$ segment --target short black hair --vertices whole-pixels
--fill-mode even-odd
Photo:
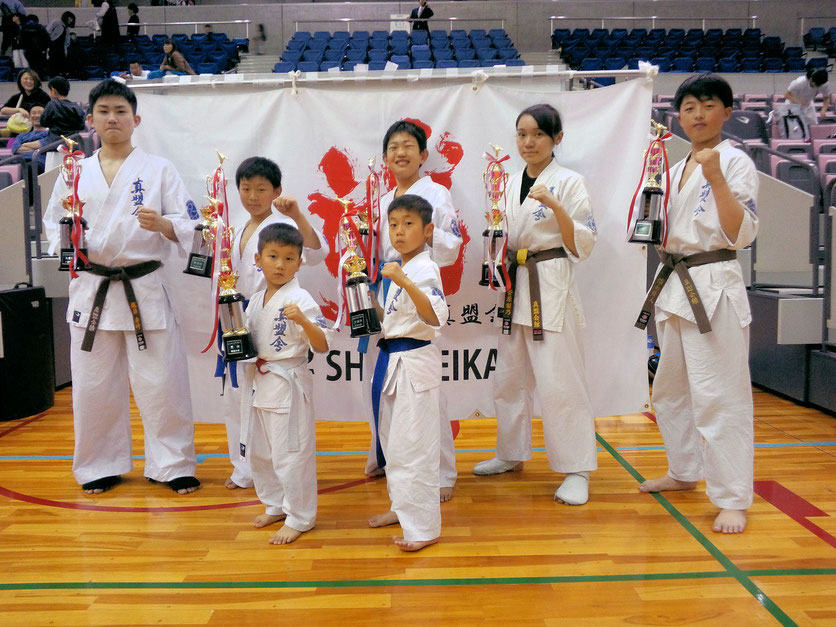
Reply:
[[[829,77],[826,69],[822,68],[809,68],[806,73],[808,79],[817,87],[818,87],[828,82]]]
[[[64,24],[71,27],[75,25],[76,18],[74,13],[70,11],[66,11],[62,13],[61,19]]]
[[[70,90],[70,86],[69,81],[65,78],[61,76],[56,76],[49,80],[48,85],[49,89],[54,89],[59,94],[64,97],[68,96]]]
[[[553,138],[562,131],[562,122],[559,112],[552,106],[548,104],[539,104],[528,107],[518,115],[514,126],[518,125],[520,119],[525,115],[530,115],[535,121],[539,129]]]
[[[255,178],[259,176],[265,178],[270,182],[274,189],[281,187],[282,176],[280,168],[276,163],[269,159],[256,156],[245,159],[238,167],[236,171],[235,178],[236,186],[239,187],[242,180]]]
[[[302,254],[303,242],[303,237],[297,228],[289,224],[283,223],[274,223],[266,226],[259,233],[257,250],[260,255],[265,246],[270,243],[274,243],[283,246],[292,246],[297,247],[300,255]]]
[[[111,79],[106,79],[94,87],[89,94],[89,106],[88,113],[92,114],[95,105],[98,100],[107,96],[111,96],[124,98],[130,105],[135,115],[137,108],[137,101],[136,96],[131,89],[121,82]]]
[[[734,102],[732,89],[728,82],[720,76],[710,73],[704,73],[687,78],[679,87],[676,92],[674,99],[674,110],[679,111],[683,100],[688,96],[692,96],[699,100],[711,99],[715,97],[721,101],[726,108],[732,107]]]
[[[132,2],[127,5],[127,9],[132,12],[134,13],[138,13],[138,7],[136,3]]]
[[[128,66],[135,64],[143,65],[142,64],[142,60],[138,58],[134,57],[136,58],[130,58],[128,62]]]
[[[383,141],[383,154],[387,154],[388,144],[393,135],[399,133],[406,133],[412,136],[418,144],[419,152],[426,150],[427,144],[427,138],[426,133],[423,128],[412,122],[402,119],[391,125],[386,132]]]
[[[422,222],[422,226],[432,223],[433,213],[433,207],[427,200],[422,197],[415,194],[405,194],[394,200],[389,206],[387,212],[387,216],[396,210],[402,210],[418,214]]]

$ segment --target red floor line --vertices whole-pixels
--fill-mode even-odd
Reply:
[[[655,423],[657,422],[656,419],[655,414],[651,412],[643,412],[643,415],[648,418]]]
[[[43,412],[43,413],[33,416],[18,424],[0,433],[0,438],[27,425],[46,416],[48,412]]]

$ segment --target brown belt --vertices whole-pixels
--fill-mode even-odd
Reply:
[[[736,259],[736,250],[719,249],[712,251],[702,252],[686,256],[669,254],[659,249],[660,259],[663,265],[649,290],[641,312],[635,324],[638,329],[645,329],[652,313],[653,307],[670,275],[675,270],[684,289],[696,321],[700,334],[711,332],[711,326],[701,299],[690,275],[688,268],[717,262],[730,261]]]
[[[502,314],[503,320],[502,333],[510,336],[511,330],[517,269],[519,265],[523,265],[528,269],[532,330],[533,340],[538,341],[543,341],[542,316],[542,310],[539,279],[537,268],[538,263],[546,260],[567,257],[566,249],[560,247],[531,253],[526,249],[520,249],[516,251],[508,250],[508,258],[510,262],[509,273],[511,284],[505,295],[504,308]]]

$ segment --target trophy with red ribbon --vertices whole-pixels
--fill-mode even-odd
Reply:
[[[234,228],[230,226],[224,228],[221,237],[220,272],[218,279],[219,293],[218,301],[220,318],[220,326],[225,357],[225,361],[237,361],[256,357],[258,353],[255,347],[251,335],[246,327],[244,312],[244,297],[236,288],[238,275],[233,271],[231,264],[231,252],[234,239]]]
[[[211,277],[213,272],[214,246],[217,230],[219,201],[207,195],[208,204],[199,210],[202,219],[194,229],[192,247],[184,273],[204,277]]]
[[[349,314],[350,334],[352,338],[375,334],[381,332],[381,326],[370,293],[370,281],[367,271],[367,264],[362,254],[358,253],[358,227],[350,217],[348,209],[351,201],[344,199],[339,199],[346,210],[341,219],[339,236],[342,244],[341,248],[345,251],[341,256],[340,263],[340,275],[343,271],[347,272],[344,283],[345,299]],[[342,305],[337,321],[339,325],[342,315]]]
[[[77,143],[72,140],[62,136],[67,145],[58,149],[64,153],[60,170],[60,175],[71,191],[61,203],[67,213],[59,221],[59,239],[60,243],[59,262],[59,271],[70,271],[73,277],[77,276],[76,271],[84,270],[88,263],[85,233],[88,225],[83,217],[83,202],[79,199],[78,192],[79,177],[82,169],[79,160],[84,156],[83,152],[74,150]]]
[[[628,228],[633,222],[633,211],[638,211],[629,241],[644,244],[662,244],[669,193],[669,181],[668,160],[664,142],[670,135],[665,126],[651,120],[655,133],[645,154],[642,174],[639,186],[644,185],[640,195],[638,187],[633,197],[628,218]],[[664,190],[661,184],[661,176],[664,172],[667,181]]]
[[[504,262],[504,258],[507,251],[507,234],[505,208],[505,194],[508,177],[502,163],[510,158],[508,154],[501,158],[502,147],[490,143],[495,155],[485,153],[485,157],[489,162],[483,177],[489,207],[485,215],[488,227],[483,231],[483,254],[482,275],[479,285],[506,289],[510,282]]]

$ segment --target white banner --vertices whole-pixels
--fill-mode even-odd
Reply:
[[[511,174],[525,165],[515,150],[515,120],[521,109],[545,101],[561,111],[565,136],[555,155],[560,163],[585,175],[600,235],[592,257],[579,265],[576,275],[588,323],[584,333],[587,375],[596,416],[641,412],[648,398],[646,335],[632,326],[645,296],[645,257],[641,247],[625,243],[626,220],[630,199],[640,176],[642,152],[647,144],[652,84],[642,78],[593,91],[565,92],[560,81],[542,77],[494,80],[475,89],[470,84],[438,86],[419,82],[307,83],[295,94],[289,89],[264,91],[249,87],[178,91],[165,94],[139,93],[139,112],[143,120],[135,134],[137,145],[173,160],[198,204],[202,204],[206,177],[217,165],[216,148],[230,158],[225,167],[233,224],[243,224],[247,218],[234,187],[234,172],[241,160],[258,154],[275,160],[283,170],[283,193],[295,196],[310,212],[310,221],[333,242],[341,209],[335,198],[364,199],[368,157],[381,157],[383,134],[391,123],[404,117],[419,121],[428,129],[429,158],[423,171],[450,188],[466,241],[458,264],[442,271],[452,318],[439,343],[443,351],[443,372],[450,419],[494,415],[490,380],[495,362],[497,293],[479,286],[485,202],[482,174],[489,142],[501,145],[512,157],[504,165]],[[176,287],[178,313],[187,342],[196,421],[222,421],[218,379],[213,379],[215,354],[200,354],[212,331],[209,280],[181,274],[185,259],[169,262],[167,270]],[[361,356],[344,327],[327,357],[314,357],[316,416],[331,420],[365,420],[371,410],[363,404]],[[324,266],[302,269],[299,280],[329,314],[336,299],[336,252],[332,251]]]

